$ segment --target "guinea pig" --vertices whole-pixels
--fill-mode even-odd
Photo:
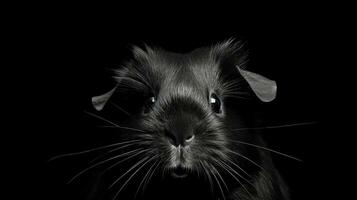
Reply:
[[[101,172],[95,187],[107,188],[93,195],[89,199],[203,199],[272,200],[289,199],[288,188],[273,163],[270,154],[261,136],[257,130],[246,128],[255,126],[260,122],[254,110],[255,105],[274,100],[277,92],[276,82],[246,69],[247,55],[242,42],[228,40],[218,44],[197,49],[185,54],[174,53],[158,48],[148,47],[133,47],[133,58],[114,70],[115,87],[106,93],[92,98],[92,102],[97,114],[92,115],[107,122],[118,133],[118,139],[105,154],[95,160],[95,167],[112,161],[112,165]],[[107,110],[117,110],[117,118],[111,121],[101,116]],[[102,195],[111,191],[110,195]]]

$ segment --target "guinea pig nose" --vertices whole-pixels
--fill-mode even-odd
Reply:
[[[190,134],[192,135],[188,135],[185,140],[185,142],[189,143],[190,142],[194,139],[194,134]]]
[[[192,142],[192,141],[194,138],[194,134],[192,133],[178,133],[171,131],[166,130],[165,133],[165,134],[168,139],[168,140],[172,145],[177,146],[182,145],[180,146],[185,146]]]
[[[165,134],[168,139],[168,140],[172,145],[176,146],[180,145],[176,142],[178,141],[174,133],[173,135],[172,132],[166,130],[165,133]]]

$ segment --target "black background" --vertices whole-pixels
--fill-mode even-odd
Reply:
[[[83,115],[83,110],[91,110],[90,97],[105,92],[113,86],[109,71],[130,57],[130,44],[141,45],[145,43],[176,52],[186,52],[198,47],[210,45],[232,37],[246,42],[250,53],[248,69],[278,81],[278,95],[276,101],[267,105],[271,112],[270,125],[279,125],[314,121],[318,124],[297,127],[271,130],[264,136],[270,147],[302,159],[303,163],[276,156],[272,157],[291,188],[293,199],[313,199],[326,192],[324,187],[326,174],[323,168],[326,155],[321,151],[321,146],[326,144],[326,133],[321,130],[323,113],[326,107],[322,84],[327,69],[325,52],[327,47],[328,20],[319,14],[320,8],[309,8],[305,6],[288,6],[282,8],[269,9],[262,7],[260,11],[253,6],[252,12],[244,12],[244,5],[233,10],[226,9],[234,5],[220,5],[209,11],[203,7],[189,12],[186,8],[177,8],[174,3],[169,9],[139,9],[135,7],[118,6],[111,10],[87,9],[83,7],[74,10],[68,9],[48,10],[21,17],[21,26],[14,36],[21,43],[14,48],[21,51],[21,65],[26,65],[16,73],[26,76],[19,81],[22,89],[19,109],[26,107],[20,116],[25,122],[20,128],[21,146],[23,150],[18,150],[21,159],[16,159],[19,177],[14,180],[16,187],[27,188],[24,193],[15,192],[14,195],[34,195],[38,198],[51,199],[61,199],[65,182],[72,174],[66,174],[68,169],[61,170],[65,165],[48,164],[47,159],[59,154],[84,149],[90,146],[97,136],[84,134],[89,128],[87,118]]]

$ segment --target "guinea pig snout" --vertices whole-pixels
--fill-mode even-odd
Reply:
[[[195,131],[198,121],[197,117],[193,116],[190,114],[185,114],[179,113],[181,114],[176,115],[169,120],[165,129],[165,135],[170,143],[175,146],[185,146],[189,145],[194,141],[195,137]]]
[[[176,146],[176,147],[180,145],[183,146],[189,145],[193,140],[195,136],[194,135],[192,131],[188,131],[180,132],[175,131],[165,130],[165,134],[168,139],[168,140],[172,145]]]

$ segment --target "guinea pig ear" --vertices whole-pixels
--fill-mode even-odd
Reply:
[[[277,86],[276,82],[258,74],[244,70],[237,66],[238,69],[240,73],[248,83],[250,87],[251,87],[253,91],[260,100],[264,102],[269,102],[275,99],[277,91]]]
[[[92,103],[94,107],[97,111],[101,111],[104,107],[109,99],[112,95],[116,89],[117,86],[115,87],[111,90],[108,92],[101,95],[92,97]]]

